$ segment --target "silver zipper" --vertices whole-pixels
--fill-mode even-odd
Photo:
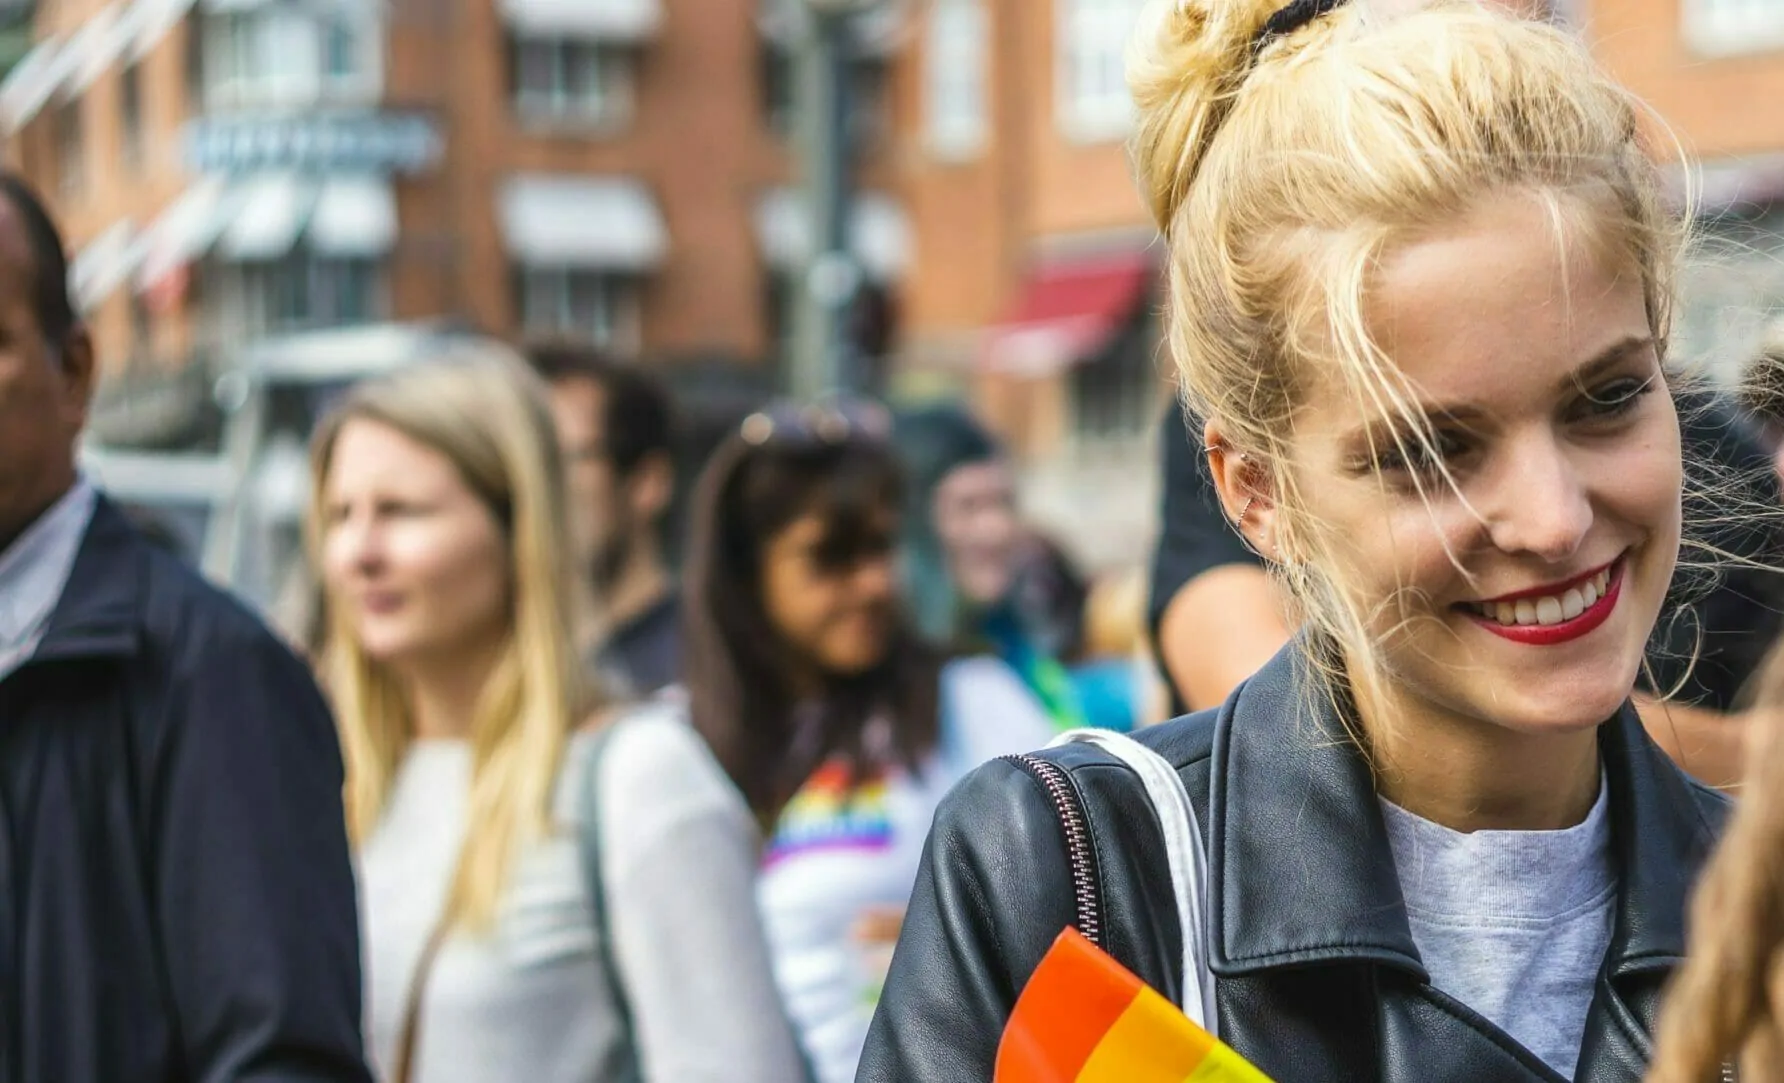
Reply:
[[[1063,769],[1053,762],[1031,755],[1012,755],[1003,758],[1025,769],[1039,781],[1054,807],[1061,824],[1067,848],[1075,903],[1075,927],[1088,940],[1100,947],[1102,925],[1094,853],[1089,833],[1087,818]]]

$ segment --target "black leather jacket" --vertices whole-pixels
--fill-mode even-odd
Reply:
[[[1558,1075],[1477,1013],[1429,985],[1412,939],[1370,769],[1331,711],[1309,712],[1314,700],[1296,687],[1301,665],[1285,651],[1220,708],[1144,731],[1138,736],[1180,769],[1208,841],[1216,991],[1223,1038],[1279,1083],[1358,1081],[1509,1083],[1560,1080]],[[1000,1034],[1021,988],[1077,906],[1061,823],[1037,775],[1007,760],[980,767],[939,809],[888,983],[870,1034],[857,1083],[958,1083],[991,1079]],[[1599,731],[1621,887],[1615,926],[1589,1014],[1576,1080],[1592,1083],[1637,1083],[1644,1073],[1662,985],[1685,951],[1684,914],[1692,880],[1726,817],[1727,801],[1688,779],[1651,742],[1628,706]],[[1161,832],[1137,774],[1092,746],[1075,745],[1042,754],[1061,767],[1088,818],[1106,949],[1173,1002],[1180,999],[1180,942]]]

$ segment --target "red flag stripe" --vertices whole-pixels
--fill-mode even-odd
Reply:
[[[1020,995],[998,1052],[994,1083],[1048,1083],[1076,1076],[1107,1034],[1145,987],[1137,978],[1070,927],[1063,931]]]

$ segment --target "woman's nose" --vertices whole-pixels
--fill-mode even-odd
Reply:
[[[1594,518],[1589,486],[1577,463],[1552,439],[1543,439],[1519,453],[1511,467],[1500,473],[1487,522],[1494,546],[1507,553],[1530,553],[1550,562],[1561,562],[1575,553],[1586,538]]]

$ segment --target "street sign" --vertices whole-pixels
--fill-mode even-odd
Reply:
[[[333,172],[418,173],[435,167],[443,153],[444,139],[435,119],[420,113],[373,112],[282,116],[206,116],[187,121],[182,133],[186,165],[195,172],[251,172],[278,170],[322,173]]]

